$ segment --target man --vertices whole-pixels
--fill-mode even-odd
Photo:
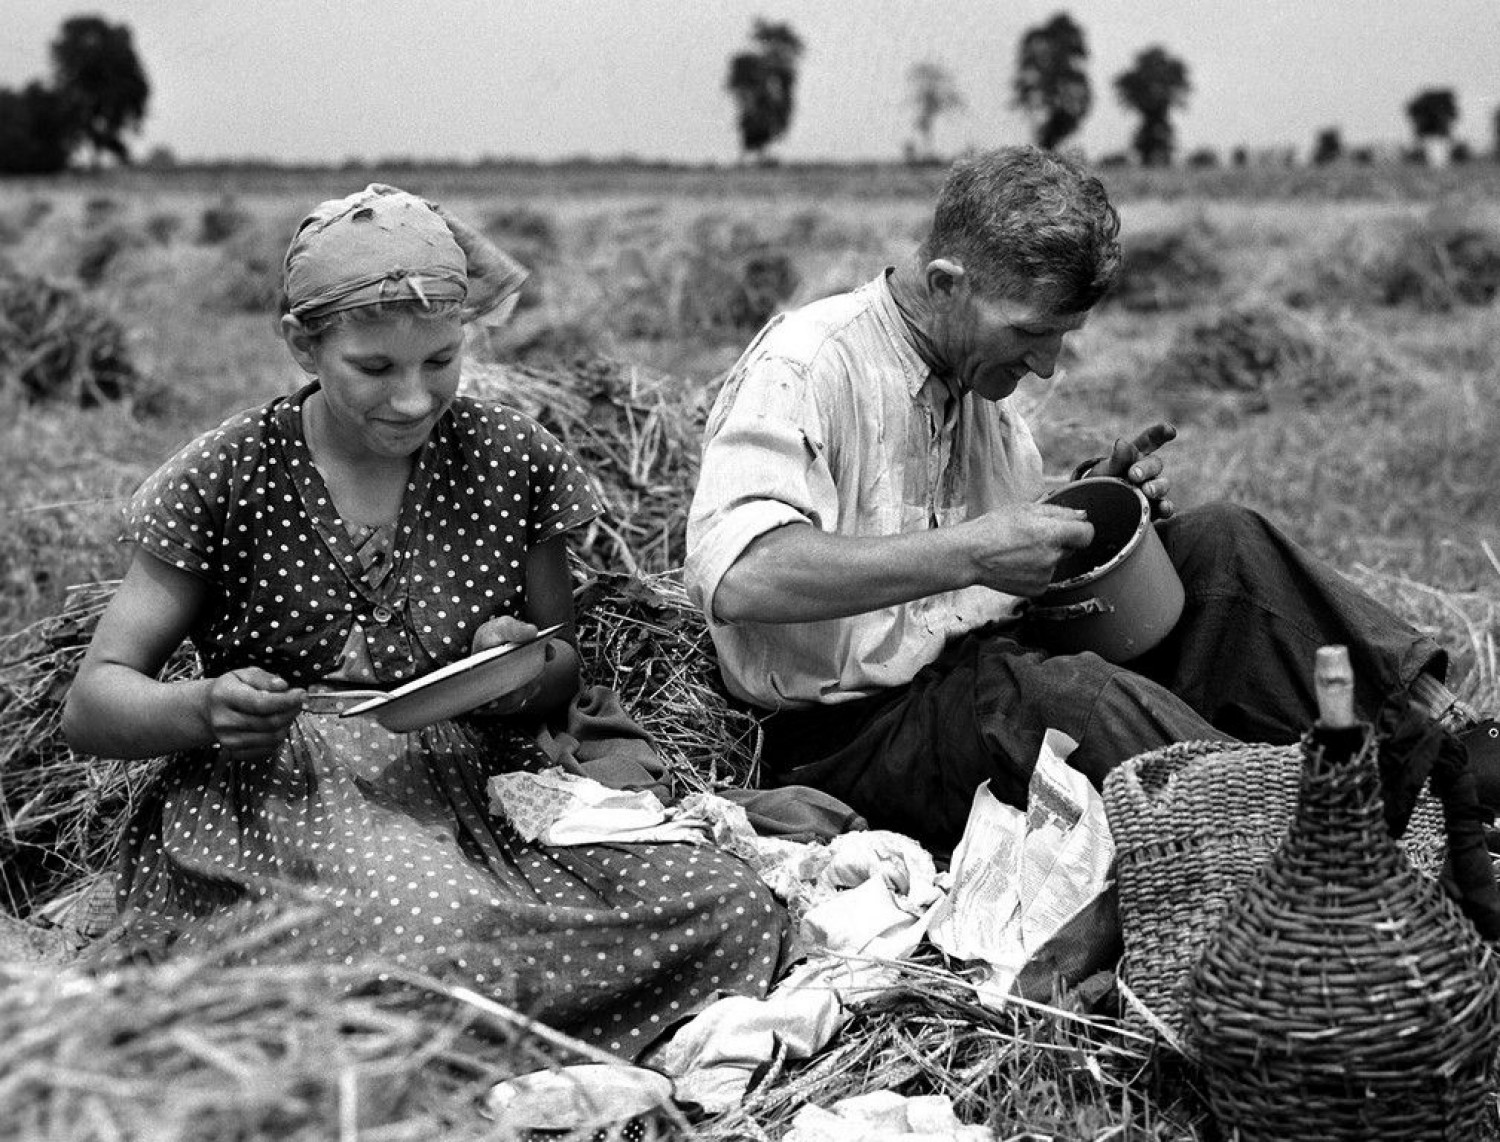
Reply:
[[[1032,148],[1007,148],[956,164],[940,192],[930,234],[915,258],[851,293],[828,298],[771,321],[734,367],[711,413],[688,531],[687,587],[708,618],[726,682],[735,695],[767,711],[763,766],[769,782],[812,784],[849,802],[876,826],[899,830],[944,853],[960,836],[975,789],[985,779],[1000,799],[1024,805],[1029,774],[1046,728],[1061,728],[1080,744],[1069,762],[1099,784],[1109,769],[1138,752],[1183,739],[1294,741],[1316,716],[1311,671],[1319,645],[1349,645],[1364,717],[1411,692],[1436,715],[1448,706],[1445,653],[1250,512],[1224,504],[1175,513],[1158,449],[1176,436],[1172,425],[1155,424],[1078,471],[1124,478],[1143,490],[1188,595],[1182,619],[1164,644],[1122,668],[1090,654],[1048,655],[1027,642],[1021,602],[1042,592],[1060,558],[1093,537],[1081,512],[1036,502],[1043,490],[1041,457],[1026,425],[1007,400],[1026,376],[1051,377],[1067,335],[1078,330],[1119,273],[1118,217],[1101,184],[1067,159]]]

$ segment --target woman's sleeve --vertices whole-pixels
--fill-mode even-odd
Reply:
[[[134,544],[138,550],[207,581],[218,579],[227,496],[222,492],[230,465],[222,429],[205,434],[189,444],[154,472],[135,492],[125,510],[119,540]]]
[[[592,480],[579,463],[555,437],[543,427],[532,422],[530,426],[530,438],[528,475],[531,510],[527,525],[527,546],[532,547],[585,524],[604,512]]]

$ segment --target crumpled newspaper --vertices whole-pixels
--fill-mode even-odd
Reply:
[[[1062,732],[1048,729],[1030,782],[1026,812],[1000,802],[984,783],[977,789],[966,826],[950,864],[948,896],[934,908],[928,932],[929,941],[951,956],[986,965],[978,991],[982,1001],[998,1004],[1012,989],[1029,959],[1108,888],[1115,850],[1101,798],[1084,775],[1065,764],[1078,743]]]

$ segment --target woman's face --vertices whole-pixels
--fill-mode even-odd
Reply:
[[[464,334],[458,314],[430,318],[396,314],[368,322],[360,321],[334,326],[321,336],[292,346],[303,367],[319,378],[328,415],[326,428],[333,443],[350,458],[402,459],[418,451],[454,398],[459,384]]]

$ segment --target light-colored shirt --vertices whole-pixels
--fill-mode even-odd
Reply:
[[[833,535],[874,536],[926,530],[962,522],[1000,506],[1036,499],[1043,491],[1041,458],[1027,425],[1007,403],[956,393],[923,363],[883,276],[850,293],[827,298],[775,319],[746,350],[727,379],[708,418],[699,480],[688,522],[685,576],[690,595],[706,615],[728,689],[745,700],[772,709],[845,701],[906,683],[956,635],[1014,614],[1017,599],[981,586],[947,592],[845,618],[786,624],[720,622],[711,605],[723,575],[757,537],[787,524],[806,523]]]

